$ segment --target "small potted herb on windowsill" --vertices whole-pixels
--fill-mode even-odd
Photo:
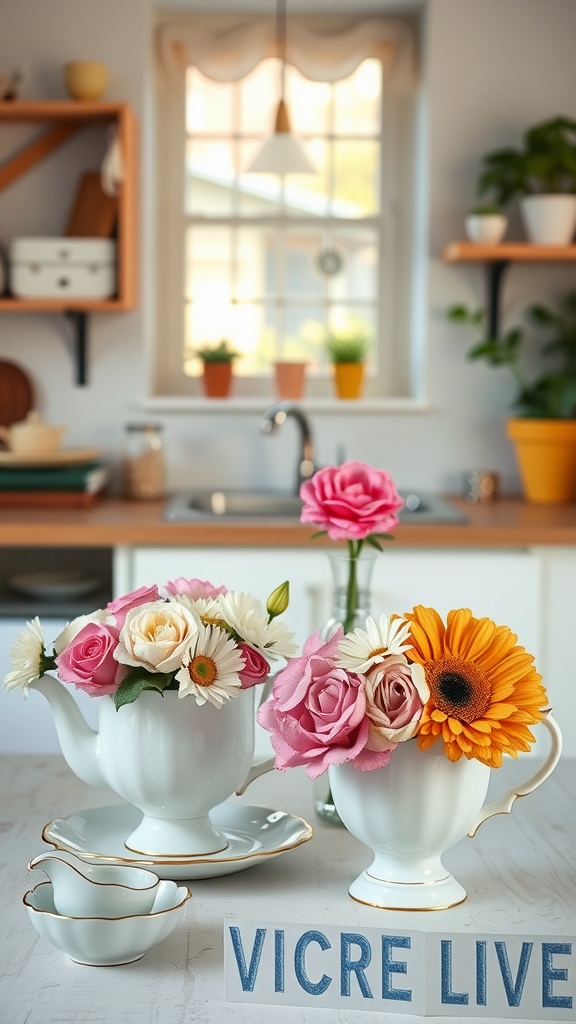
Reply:
[[[222,339],[216,347],[207,346],[197,350],[195,354],[203,363],[202,385],[205,396],[211,398],[225,398],[229,396],[231,390],[233,375],[233,361],[239,357],[239,353],[234,350],[226,339]]]
[[[365,362],[369,347],[369,340],[366,334],[360,331],[343,334],[329,333],[326,344],[329,358],[334,368],[334,379],[337,396],[341,399],[358,399],[362,396],[364,377]]]

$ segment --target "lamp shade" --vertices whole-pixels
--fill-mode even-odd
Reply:
[[[270,173],[282,176],[289,173],[316,173],[316,169],[301,142],[291,134],[288,112],[286,102],[282,99],[278,106],[274,132],[264,143],[262,147],[247,169],[250,172]]]

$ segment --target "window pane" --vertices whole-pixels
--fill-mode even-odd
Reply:
[[[214,132],[216,126],[219,134],[228,135],[232,132],[233,120],[232,97],[232,84],[215,82],[207,78],[197,69],[189,67],[186,74],[186,133],[192,135],[198,133]]]
[[[381,117],[381,83],[382,75],[380,62],[374,59],[363,61],[348,78],[334,84],[334,130],[338,134],[379,136]]]
[[[273,132],[280,87],[280,62],[276,59],[268,59],[263,61],[239,82],[240,108],[239,123],[237,127],[241,134],[256,137],[262,140]]]
[[[333,211],[337,216],[348,217],[360,217],[377,213],[379,206],[379,168],[378,164],[379,148],[376,142],[354,141],[334,142],[334,186]]]
[[[220,216],[230,216],[233,208],[234,193],[231,187],[234,180],[234,167],[232,143],[224,141],[205,141],[188,139],[186,147],[185,192],[185,212],[189,214]]]
[[[185,244],[185,296],[204,306],[222,300],[223,295],[228,301],[232,294],[232,230],[228,227],[196,226],[186,229]]]
[[[367,299],[375,301],[378,293],[378,240],[376,230],[340,229],[335,234],[336,255],[341,259],[341,270],[328,278],[329,295],[333,299]]]

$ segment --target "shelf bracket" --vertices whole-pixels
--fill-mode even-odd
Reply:
[[[487,263],[487,284],[488,314],[487,324],[488,328],[488,338],[499,338],[500,322],[500,296],[503,276],[505,271],[509,264],[510,260],[498,260]]]
[[[87,320],[88,314],[82,310],[67,310],[63,313],[70,321],[73,327],[74,335],[76,374],[76,383],[81,386],[87,385]]]

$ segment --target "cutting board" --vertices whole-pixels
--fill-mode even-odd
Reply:
[[[24,419],[34,406],[34,396],[32,384],[27,374],[16,364],[6,360],[0,360],[0,425],[9,426]]]
[[[65,233],[67,237],[109,238],[114,236],[116,228],[118,209],[118,201],[116,197],[106,195],[102,189],[99,171],[93,171],[84,173],[80,181],[71,210]]]

